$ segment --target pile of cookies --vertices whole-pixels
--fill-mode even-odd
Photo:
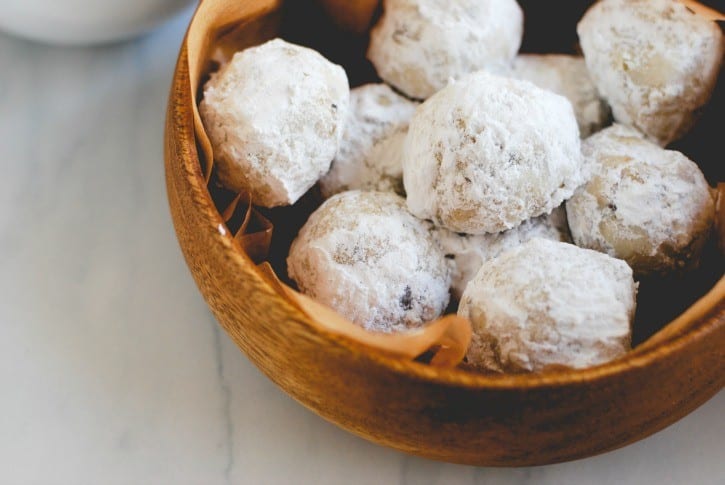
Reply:
[[[310,216],[290,248],[287,271],[300,290],[372,332],[399,332],[425,325],[458,301],[458,313],[472,321],[474,336],[466,358],[469,367],[496,372],[537,372],[556,366],[583,368],[616,359],[629,350],[638,277],[680,272],[696,266],[714,220],[713,193],[697,165],[683,154],[663,148],[686,133],[713,91],[725,47],[721,27],[675,0],[601,0],[588,10],[577,27],[583,56],[518,54],[523,32],[523,14],[515,0],[383,0],[383,14],[371,31],[368,55],[383,82],[349,89],[345,71],[313,50],[277,39],[239,52],[206,82],[200,113],[213,146],[219,181],[231,190],[249,192],[256,205],[270,207],[293,204],[316,183],[327,200]]]

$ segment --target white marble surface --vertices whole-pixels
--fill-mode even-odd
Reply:
[[[725,479],[725,392],[663,432],[627,448],[595,458],[562,465],[524,469],[486,469],[435,463],[378,447],[342,431],[299,406],[261,375],[219,330],[196,289],[177,246],[167,208],[162,165],[162,128],[168,85],[188,13],[147,38],[122,45],[86,49],[52,48],[0,35],[0,367],[0,482],[7,484],[178,484],[257,483],[574,484],[716,484]]]

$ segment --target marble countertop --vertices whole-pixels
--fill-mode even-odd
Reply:
[[[0,340],[0,482],[10,484],[203,484],[242,483],[581,484],[716,484],[725,477],[725,394],[721,393],[688,417],[648,439],[612,453],[572,463],[524,469],[475,468],[432,462],[373,445],[336,428],[293,401],[252,366],[218,327],[197,290],[180,253],[169,216],[164,183],[162,151],[163,121],[168,87],[179,44],[189,17],[188,12],[149,36],[126,44],[92,48],[60,48],[35,44],[0,34]]]

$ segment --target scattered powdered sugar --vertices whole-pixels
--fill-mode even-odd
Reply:
[[[565,211],[563,207],[559,207],[550,214],[531,219],[510,230],[501,233],[477,235],[460,234],[441,228],[434,228],[434,236],[440,245],[447,259],[453,261],[453,269],[451,289],[454,297],[459,300],[468,282],[472,280],[484,262],[494,258],[505,251],[534,238],[541,238],[569,242],[570,238],[567,227]]]
[[[241,51],[206,83],[200,113],[214,149],[216,166],[220,181],[229,189],[250,192],[255,204],[270,207],[294,203],[326,173],[339,145],[349,104],[349,89],[345,70],[327,60],[314,50],[275,39],[264,44]]]
[[[663,146],[678,138],[688,131],[694,120],[696,110],[706,103],[715,85],[724,48],[722,32],[716,23],[692,12],[681,3],[671,0],[601,0],[590,8],[578,25],[577,29],[588,68],[599,90],[611,105],[614,117],[619,122],[635,127]]]
[[[351,90],[349,114],[346,123],[341,144],[330,170],[320,181],[320,189],[325,198],[346,190],[358,189],[402,192],[402,170],[400,158],[400,144],[407,131],[408,123],[418,104],[396,93],[386,84],[367,84]]]
[[[636,284],[633,280],[632,271],[625,262],[594,251],[579,248],[570,244],[542,239],[533,239],[484,263],[464,292],[458,314],[471,320],[473,327],[473,338],[467,354],[468,364],[479,369],[498,372],[540,372],[551,366],[582,368],[601,364],[620,357],[630,349],[631,323],[635,309]]]
[[[554,92],[567,98],[572,104],[582,138],[602,129],[609,122],[610,111],[608,105],[601,97],[590,76],[583,57],[560,54],[520,54],[514,60],[510,68],[502,70],[501,74],[531,82],[541,88]]]
[[[322,204],[310,217],[291,246],[288,262],[288,275],[296,281],[302,292],[327,305],[357,324],[371,331],[387,332],[400,331],[417,327],[440,316],[445,309],[449,299],[450,269],[440,249],[431,236],[429,224],[412,216],[406,209],[404,200],[395,194],[385,192],[349,191],[335,195]]]
[[[714,202],[707,182],[696,164],[679,152],[664,149],[646,139],[637,131],[622,125],[615,125],[584,140],[582,149],[585,159],[585,167],[592,174],[589,182],[580,188],[566,205],[572,236],[577,245],[597,250],[627,261],[637,274],[662,273],[696,264],[701,250],[709,234],[714,216]]]
[[[370,35],[370,46],[367,54],[382,79],[413,98],[425,99],[446,85],[450,78],[459,78],[493,63],[508,62],[517,54],[523,34],[523,13],[515,0],[383,0],[384,13],[380,20],[373,28]]]
[[[495,233],[510,229],[530,218],[549,213],[571,195],[582,182],[579,132],[571,104],[563,97],[524,81],[502,77],[480,71],[451,84],[421,104],[411,120],[403,151],[403,168],[408,207],[414,215],[434,222],[450,230],[472,234]]]

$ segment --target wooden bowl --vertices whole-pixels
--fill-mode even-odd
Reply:
[[[669,287],[658,287],[650,293],[650,308],[668,307],[665,321],[650,324],[647,340],[622,359],[591,369],[552,372],[538,375],[480,375],[460,369],[441,369],[391,356],[325,330],[272,289],[226,227],[203,177],[193,123],[188,52],[183,44],[176,67],[169,100],[165,139],[167,189],[172,216],[184,256],[200,289],[219,322],[251,361],[291,396],[326,419],[366,439],[410,453],[435,459],[465,464],[507,466],[539,465],[581,458],[611,450],[643,438],[682,418],[720,390],[724,384],[725,308],[721,253],[699,271]],[[295,28],[295,22],[281,22],[284,36],[319,48],[338,62],[345,62],[353,81],[358,82],[371,70],[362,58],[365,41],[335,30],[310,3],[261,0],[245,2],[251,16],[272,15],[280,8],[293,10],[287,18],[299,18],[301,4],[319,24]],[[573,25],[588,3],[584,1],[562,20],[567,30],[548,24],[546,31],[557,34],[543,36],[544,30],[529,25],[524,45],[544,50],[571,49],[576,41]],[[724,89],[721,82],[713,102],[720,107],[708,111],[685,145],[704,159],[716,143]],[[521,2],[530,18],[538,19],[545,2]],[[713,160],[706,174],[721,181],[720,160]],[[678,294],[656,294],[674,286]],[[689,307],[663,330],[657,329]],[[341,42],[321,41],[327,34]],[[654,310],[649,317],[664,318]]]

